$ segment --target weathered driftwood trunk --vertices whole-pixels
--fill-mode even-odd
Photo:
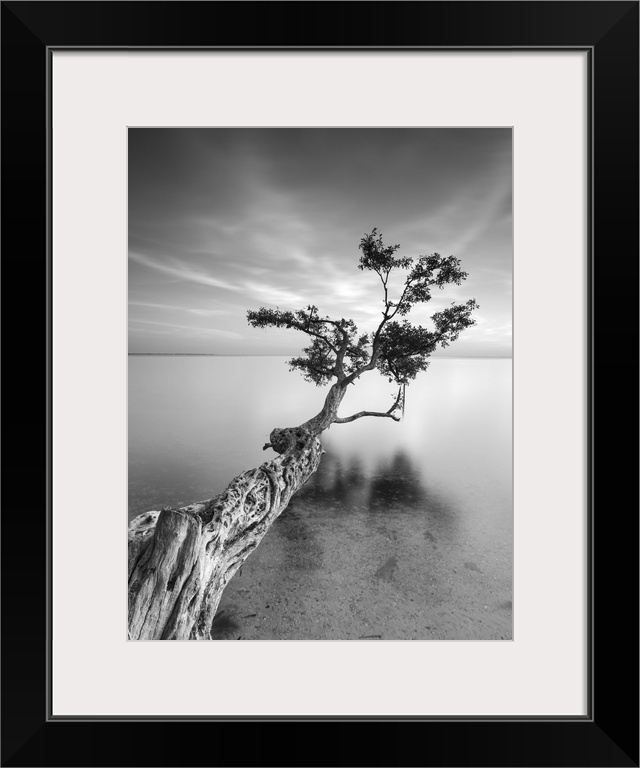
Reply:
[[[402,403],[400,391],[392,407],[384,413],[363,411],[345,418],[338,418],[337,412],[349,385],[357,375],[341,375],[328,391],[321,411],[299,427],[273,430],[266,448],[271,448],[280,456],[236,477],[222,494],[212,499],[178,509],[167,508],[137,516],[129,526],[129,639],[193,640],[210,639],[210,629],[225,586],[262,539],[270,526],[287,506],[292,496],[317,470],[323,451],[318,436],[333,423],[346,423],[365,416],[379,416],[399,419],[393,414]],[[361,370],[371,369],[375,359]]]
[[[165,509],[136,517],[129,529],[129,638],[134,639],[210,639],[210,628],[224,588],[296,492],[318,468],[322,450],[318,436],[333,423],[345,423],[370,416],[400,420],[396,413],[404,408],[404,384],[427,366],[426,360],[439,343],[445,346],[457,338],[461,330],[474,324],[469,315],[477,306],[474,299],[435,314],[436,333],[395,320],[396,315],[405,316],[414,303],[429,301],[431,287],[452,282],[459,285],[466,276],[453,256],[443,260],[438,254],[420,257],[417,263],[392,256],[400,245],[385,247],[376,229],[361,240],[360,268],[377,272],[384,290],[382,319],[375,333],[358,335],[354,321],[319,316],[315,305],[293,312],[261,308],[246,315],[253,328],[275,327],[297,329],[313,339],[304,356],[289,361],[290,367],[301,370],[306,379],[320,385],[337,378],[327,393],[321,412],[297,428],[273,430],[266,448],[273,448],[280,456],[236,477],[220,497],[179,509]],[[400,386],[394,402],[386,412],[363,410],[342,419],[336,414],[349,385],[375,368]],[[390,273],[394,268],[410,269],[398,302],[389,299],[388,282]]]
[[[274,429],[265,448],[271,447],[280,455],[256,468],[245,472],[234,479],[223,493],[213,499],[178,509],[165,508],[158,512],[151,512],[137,516],[129,525],[129,639],[193,640],[210,639],[211,625],[225,586],[265,535],[269,527],[288,504],[291,497],[317,470],[323,452],[318,435],[334,421],[346,387],[333,385],[319,414],[298,428]]]
[[[210,639],[210,629],[224,588],[248,556],[258,545],[272,523],[287,506],[291,497],[311,476],[319,465],[323,447],[315,436],[301,429],[289,431],[288,438],[296,438],[283,454],[255,469],[244,472],[233,480],[224,492],[211,500],[179,509],[166,509],[138,516],[129,527],[129,639],[193,640]]]

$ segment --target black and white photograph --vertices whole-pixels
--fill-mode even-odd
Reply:
[[[42,469],[45,491],[25,508],[22,484],[3,518],[5,572],[2,766],[305,764],[307,744],[221,743],[192,739],[194,724],[406,723],[403,740],[368,740],[357,747],[361,764],[411,765],[417,752],[428,765],[638,766],[638,709],[619,694],[620,680],[637,679],[637,515],[636,455],[618,439],[637,397],[637,344],[629,344],[638,309],[638,0],[591,3],[455,3],[43,3],[3,0],[3,61],[11,75],[1,95],[8,151],[3,162],[5,279],[30,307],[11,308],[10,338],[23,354],[4,384],[44,383],[43,396],[6,398],[23,419],[8,419],[10,458]],[[314,743],[312,762],[333,765],[337,746]],[[612,290],[612,253],[626,271]]]
[[[512,405],[513,159],[511,127],[396,128],[128,128],[128,640],[513,641],[513,470]]]

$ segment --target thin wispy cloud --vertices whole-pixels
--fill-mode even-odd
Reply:
[[[210,275],[196,270],[184,263],[174,259],[169,259],[166,261],[158,261],[139,253],[133,252],[129,254],[129,258],[138,263],[146,267],[170,275],[182,281],[198,283],[205,286],[223,289],[223,290],[238,291],[239,287],[228,282],[221,280]]]
[[[299,308],[299,305],[309,301],[303,294],[292,291],[277,285],[272,285],[253,282],[246,282],[244,286],[244,295],[249,299],[253,299],[263,304],[274,306]]]
[[[160,322],[176,319],[169,349],[160,335],[151,333],[153,326],[132,325],[131,351],[180,351],[254,354],[268,348],[271,353],[297,354],[305,341],[296,334],[271,331],[268,337],[246,326],[246,310],[266,306],[295,310],[313,302],[323,314],[354,318],[366,331],[376,326],[381,308],[381,289],[377,276],[357,270],[360,238],[376,226],[388,244],[401,243],[399,255],[415,257],[436,251],[461,258],[469,279],[459,287],[450,287],[418,311],[415,321],[428,326],[430,314],[448,303],[474,297],[495,333],[469,329],[456,343],[456,354],[510,354],[511,294],[512,290],[511,131],[506,129],[130,129],[129,134],[129,221],[131,318]],[[229,336],[193,331],[186,321],[189,317],[212,318]]]
[[[186,325],[159,321],[155,321],[139,319],[132,319],[131,323],[144,325],[161,326],[178,330],[186,330],[192,332],[204,333],[225,338],[242,338],[241,334],[231,331],[221,329]]]
[[[129,307],[138,307],[154,309],[162,309],[170,311],[175,311],[184,312],[201,316],[215,316],[228,315],[230,310],[216,309],[204,309],[181,306],[153,303],[149,302],[129,301]]]

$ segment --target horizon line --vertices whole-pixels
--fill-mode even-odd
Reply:
[[[128,356],[210,356],[229,357],[233,356],[252,357],[287,357],[293,353],[272,353],[268,354],[264,353],[216,353],[194,352],[127,352]],[[431,355],[430,359],[513,359],[513,354],[508,355]]]

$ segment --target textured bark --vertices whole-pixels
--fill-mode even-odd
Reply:
[[[453,256],[443,259],[437,254],[419,257],[418,261],[393,257],[400,245],[385,247],[376,228],[361,240],[360,268],[376,272],[384,289],[382,318],[375,333],[358,335],[354,321],[319,316],[315,305],[295,312],[264,308],[246,312],[249,324],[257,328],[273,327],[296,329],[312,338],[312,344],[304,350],[305,355],[289,361],[290,367],[301,370],[306,379],[320,385],[335,378],[320,412],[299,427],[273,430],[264,449],[271,448],[280,456],[235,478],[219,497],[179,509],[166,508],[138,516],[129,527],[129,638],[134,639],[210,639],[211,624],[225,586],[262,539],[271,524],[286,507],[291,497],[318,468],[322,452],[318,436],[333,423],[347,423],[363,417],[380,417],[400,420],[396,413],[404,410],[404,384],[427,366],[426,360],[436,347],[456,340],[461,330],[474,324],[470,315],[477,306],[474,299],[463,305],[454,305],[432,316],[437,332],[395,321],[395,315],[405,316],[414,303],[429,301],[431,287],[460,282],[467,276]],[[376,368],[400,387],[394,403],[387,411],[362,411],[339,419],[337,412],[349,385]],[[389,274],[395,269],[409,269],[399,301],[390,300],[388,289]]]
[[[337,418],[337,411],[346,393],[347,385],[344,381],[339,381],[332,385],[326,396],[322,410],[315,416],[303,424],[302,428],[307,430],[314,434],[318,435],[330,426]]]
[[[323,450],[317,435],[302,427],[290,429],[275,429],[270,436],[272,446],[280,455],[257,468],[244,472],[233,480],[224,492],[215,498],[179,509],[166,508],[137,516],[129,525],[129,639],[193,640],[210,639],[211,625],[225,586],[265,535],[271,524],[286,507],[291,497],[318,468]]]
[[[129,525],[129,638],[133,640],[165,640],[210,639],[211,625],[225,586],[262,539],[273,522],[287,506],[291,497],[317,470],[323,451],[318,436],[333,423],[352,420],[364,415],[392,416],[400,400],[385,414],[364,412],[340,420],[336,414],[351,380],[343,377],[328,390],[322,410],[299,427],[273,430],[264,448],[271,448],[280,456],[236,477],[222,494],[212,499],[178,509],[168,508],[139,515]]]

